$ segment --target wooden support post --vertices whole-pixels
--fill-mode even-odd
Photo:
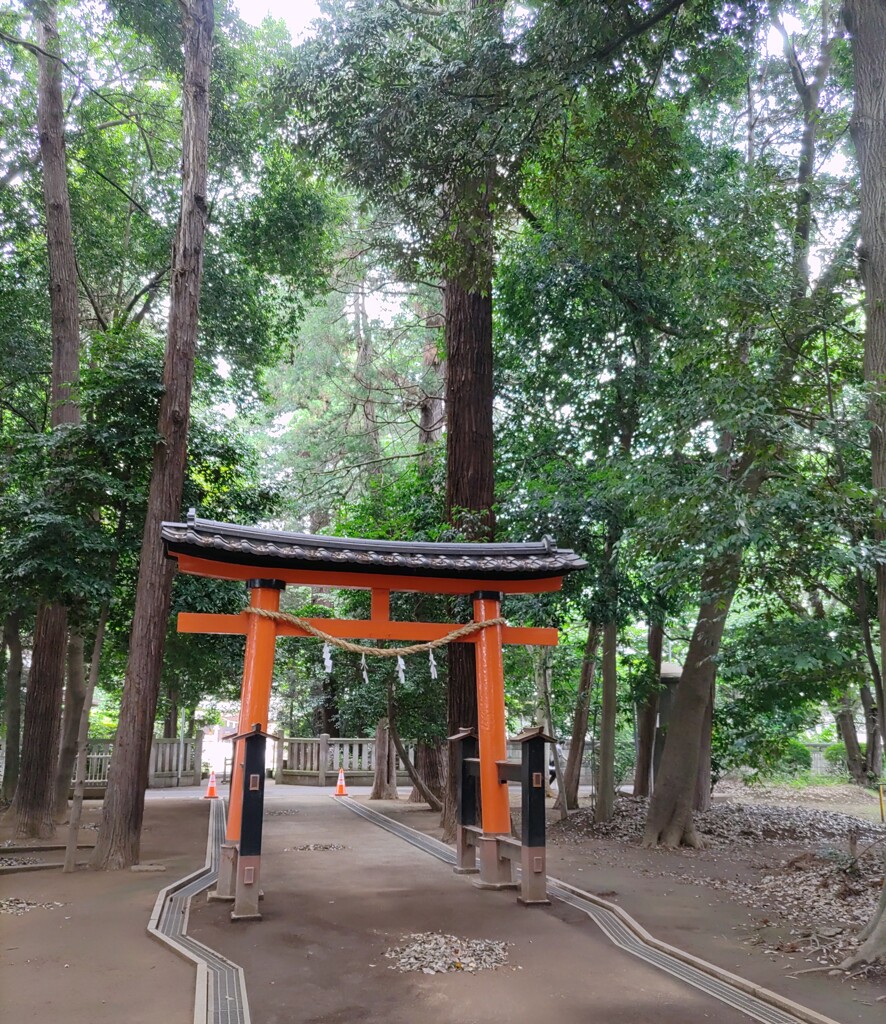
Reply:
[[[476,646],[476,677],[477,693],[482,837],[478,841],[479,880],[474,883],[483,888],[509,888],[514,886],[510,861],[499,857],[497,836],[510,834],[510,815],[507,783],[500,781],[497,763],[506,759],[506,731],[501,627],[497,625],[481,629]],[[477,592],[473,596],[475,622],[493,619],[500,616],[501,593]]]
[[[202,762],[203,740],[203,732],[202,728],[198,727],[193,741],[194,745],[193,786],[200,786],[202,781]]]
[[[281,785],[283,780],[283,766],[285,738],[285,731],[281,731],[275,738],[275,763],[274,780],[276,785]]]
[[[263,815],[263,801],[265,782],[265,761],[267,736],[257,725],[254,731],[239,739],[244,749],[244,769],[242,775],[241,830],[237,869],[234,906],[231,915],[232,920],[260,919],[259,905]]]
[[[276,625],[274,621],[257,615],[250,615],[247,627],[238,733],[244,734],[256,725],[266,731],[276,642]],[[234,741],[234,749],[226,837],[221,851],[217,887],[209,898],[227,900],[234,900],[237,872],[237,847],[240,841],[243,794],[243,779],[245,752],[242,738]],[[274,611],[279,611],[280,593],[286,585],[278,580],[255,579],[247,582],[251,607]]]
[[[476,863],[476,850],[470,830],[476,826],[477,814],[477,776],[466,763],[467,758],[473,760],[477,758],[478,744],[476,733],[471,729],[462,729],[448,740],[455,745],[456,787],[456,863],[455,874],[476,874],[478,870]]]
[[[546,891],[545,781],[547,772],[546,755],[546,744],[549,738],[545,736],[542,729],[526,730],[517,739],[521,745],[520,777],[522,794],[521,808],[521,892],[518,901],[526,905],[546,905],[550,903]]]
[[[324,733],[319,736],[318,763],[318,787],[325,787],[327,784],[327,772],[329,768],[328,762],[329,758],[329,734]]]

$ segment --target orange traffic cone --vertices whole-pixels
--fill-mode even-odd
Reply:
[[[345,777],[343,768],[340,768],[335,792],[334,796],[348,796],[345,781]]]
[[[208,784],[207,791],[204,796],[204,799],[214,799],[218,798],[218,794],[216,786],[216,777],[214,771],[211,771]]]

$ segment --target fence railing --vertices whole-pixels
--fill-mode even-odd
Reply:
[[[181,786],[200,785],[202,769],[202,733],[194,738],[155,738],[152,743],[149,765],[148,788],[167,788]],[[115,739],[89,739],[87,749],[86,770],[84,780],[86,790],[102,790],[106,788]],[[76,781],[76,769],[71,784]]]
[[[370,781],[375,769],[375,737],[332,737],[323,733],[320,737],[283,737],[278,741],[275,776],[277,782],[284,784],[325,786],[334,784],[339,770],[344,769],[347,779],[355,783]],[[406,784],[408,777],[405,765],[397,754],[396,759],[396,769],[399,783]],[[414,764],[415,743],[404,742],[407,754]]]

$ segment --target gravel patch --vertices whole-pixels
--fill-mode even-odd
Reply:
[[[474,973],[507,965],[508,961],[507,943],[495,940],[469,939],[441,933],[414,933],[406,937],[404,945],[386,950],[384,956],[397,962],[388,969],[403,972],[420,971],[425,974],[432,974],[458,972]]]
[[[53,902],[41,903],[13,897],[0,899],[0,914],[9,914],[20,916],[33,909],[39,908],[51,910],[65,905],[59,902]]]
[[[0,856],[0,867],[16,867],[43,863],[42,859],[31,856]]]
[[[292,852],[337,851],[344,850],[349,848],[341,844],[331,843],[310,843],[303,844],[289,848],[284,848],[283,852]]]
[[[299,811],[295,809],[275,809],[266,811],[264,816],[267,818],[274,817],[288,817],[297,815]]]

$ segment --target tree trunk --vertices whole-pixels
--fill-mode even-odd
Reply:
[[[492,540],[494,536],[493,416],[492,294],[469,289],[456,280],[449,280],[445,288],[445,314],[447,354],[447,448],[446,509],[449,520],[473,540]],[[447,647],[448,669],[447,712],[449,736],[460,728],[477,726],[477,704],[474,648],[473,644],[452,644]],[[445,837],[454,837],[456,812],[454,751],[450,748],[448,779],[441,822]]]
[[[867,685],[862,687],[862,699],[865,709],[866,725],[868,733],[868,743],[866,757],[869,769],[875,777],[880,777],[882,773],[884,746],[886,742],[886,712],[884,712],[884,688],[881,667],[873,641],[865,580],[861,570],[857,568],[856,575],[857,598],[855,609],[862,633],[865,651],[871,672],[873,687],[873,698]]]
[[[8,662],[6,668],[5,711],[6,733],[6,752],[2,790],[2,803],[8,803],[12,801],[18,781],[19,773],[21,738],[21,690],[23,670],[23,661],[19,613],[15,612],[8,615],[4,623],[3,632],[3,643],[8,652]]]
[[[387,717],[382,717],[377,724],[375,743],[374,778],[369,800],[398,800],[396,772],[396,748],[393,742]]]
[[[102,607],[95,635],[86,690],[78,726],[75,780],[63,871],[72,873],[76,868],[77,844],[84,796],[88,749],[88,741],[91,706],[99,674],[100,663],[109,611],[109,604],[105,603]],[[122,534],[122,518],[118,530],[118,539]],[[115,552],[112,575],[116,568],[117,556]]]
[[[876,706],[873,695],[869,686],[865,684],[860,687],[860,695],[864,712],[866,735],[866,746],[864,759],[865,769],[869,779],[875,779],[881,777],[882,763],[882,745]]]
[[[442,742],[428,743],[421,741],[417,743],[415,759],[415,767],[426,788],[442,803],[445,784],[445,761]],[[408,799],[408,803],[422,803],[427,801],[415,785]]]
[[[168,330],[164,366],[164,388],[158,420],[159,442],[155,448],[131,634],[131,643],[119,724],[104,807],[104,823],[96,844],[95,865],[107,869],[125,868],[138,860],[151,739],[157,704],[174,564],[165,557],[159,534],[161,521],[179,518],[185,470],[207,215],[206,183],[209,122],[209,90],[214,14],[213,0],[185,0],[183,22],[184,52],[182,201],[177,233],[173,249]]]
[[[54,430],[81,420],[75,392],[79,381],[79,311],[75,255],[66,168],[65,123],[60,62],[49,55],[60,52],[55,5],[49,2],[40,5],[36,18],[38,53],[38,92],[37,115],[42,169],[49,279],[52,344],[51,425]],[[13,806],[18,817],[17,828],[19,835],[52,834],[52,783],[46,792],[46,777],[54,778],[58,747],[46,748],[45,741],[51,733],[57,744],[58,724],[64,680],[64,653],[67,635],[67,610],[55,604],[38,612],[41,629],[35,629],[33,664],[41,667],[30,675],[25,713],[25,746],[31,745],[27,756],[22,752],[21,775]],[[48,719],[41,723],[30,721],[32,703]],[[39,650],[45,644],[50,650]]]
[[[452,643],[447,648],[449,682],[447,692],[447,721],[448,735],[454,735],[461,728],[476,728],[478,723],[474,649],[473,644]],[[451,841],[455,835],[457,808],[454,788],[457,770],[454,744],[447,744],[447,779],[441,823],[444,841]]]
[[[593,687],[596,671],[596,665],[600,634],[599,627],[594,623],[589,623],[585,649],[581,669],[569,752],[564,773],[564,788],[567,810],[578,809],[578,795]],[[561,802],[559,795],[554,806],[559,806]]]
[[[364,431],[373,460],[367,467],[367,473],[371,476],[377,475],[382,471],[379,459],[381,451],[379,426],[372,379],[374,355],[366,304],[364,281],[359,281],[355,295],[354,324],[356,351],[355,378],[358,386],[364,390],[362,402],[363,424]]]
[[[442,812],[442,801],[428,788],[423,779],[410,759],[407,751],[400,738],[394,721],[390,719],[389,730],[391,741],[405,768],[409,777],[413,784],[413,792],[419,796],[419,801],[411,801],[412,793],[408,802],[426,802],[432,811]]]
[[[716,670],[715,659],[719,651],[726,620],[740,576],[741,558],[740,553],[732,553],[706,567],[702,580],[703,597],[680,682],[676,687],[660,769],[650,804],[643,842],[647,846],[662,845],[673,848],[681,844],[696,847],[702,845],[694,827],[692,809],[696,786],[700,746],[699,742]]]
[[[423,350],[423,365],[425,370],[419,407],[419,444],[424,447],[433,444],[442,436],[445,411],[444,406],[442,376],[445,368],[438,351],[438,333],[444,326],[444,318],[438,314],[430,314],[427,319],[428,337]],[[433,455],[429,452],[421,454],[420,459],[426,464]]]
[[[465,288],[458,281],[448,281],[445,290],[445,312],[447,355],[447,452],[446,513],[450,521],[464,530],[472,540],[491,540],[494,535],[493,404],[492,298],[490,294]]]
[[[886,880],[882,886],[878,905],[870,920],[860,933],[859,938],[861,943],[857,951],[837,966],[842,970],[852,970],[862,964],[869,963],[875,963],[886,964]],[[886,853],[883,858],[884,879],[886,879]]]
[[[865,291],[866,326],[865,335],[865,378],[871,386],[868,413],[871,424],[872,481],[879,500],[875,537],[881,544],[886,534],[886,517],[882,511],[886,490],[886,352],[886,90],[883,83],[883,70],[886,65],[886,5],[876,0],[846,0],[843,10],[844,20],[850,37],[855,69],[854,109],[850,122],[850,132],[856,149],[861,181],[860,198],[861,268]],[[885,882],[879,905],[867,929],[867,938],[854,961],[886,959],[886,886]],[[881,673],[886,661],[886,564],[878,562],[876,571]],[[886,710],[882,681],[877,696],[880,735],[886,743]]]
[[[834,712],[836,723],[846,750],[847,768],[854,782],[859,785],[866,785],[868,781],[864,760],[858,740],[856,725],[851,702],[848,696],[844,694],[841,700],[841,705]]]
[[[694,810],[701,812],[709,810],[712,802],[712,739],[713,717],[715,698],[715,677],[711,682],[710,690],[702,724],[701,732],[694,804]]]
[[[67,611],[62,605],[40,605],[35,625],[33,653],[26,697],[20,779],[8,815],[16,822],[16,835],[20,837],[49,838],[54,835],[55,825],[53,817],[54,787],[59,743],[60,717],[65,661],[65,646],[52,642],[60,633],[63,637],[66,631]]]
[[[603,627],[602,694],[599,755],[596,783],[594,822],[605,822],[611,820],[614,810],[615,786],[615,746],[617,703],[617,687],[616,654],[618,629],[616,622],[606,622]]]
[[[633,788],[633,796],[649,797],[659,698],[658,688],[660,684],[664,631],[664,623],[651,623],[648,628],[647,641],[647,652],[653,667],[654,689],[649,691],[642,702],[637,705],[637,728],[638,732],[637,755]]]
[[[72,777],[77,750],[77,740],[86,692],[84,657],[84,642],[82,636],[71,632],[67,647],[67,682],[64,701],[64,712],[61,731],[61,740],[55,786],[54,813],[56,821],[60,823],[66,819],[68,795],[71,787]]]

